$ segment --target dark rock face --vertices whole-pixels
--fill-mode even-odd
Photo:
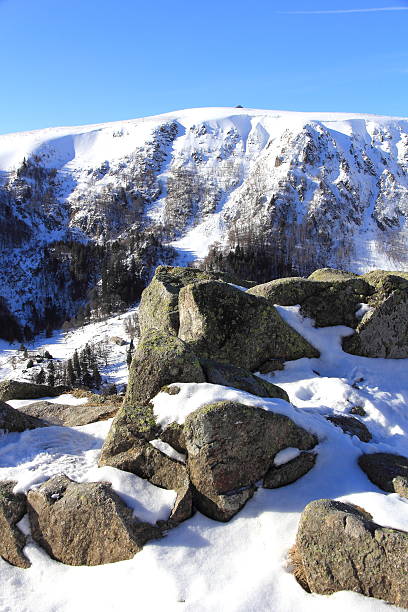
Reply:
[[[408,486],[408,458],[403,456],[385,453],[372,453],[359,456],[358,462],[360,467],[374,484],[386,492],[396,492],[401,495]]]
[[[174,422],[164,428],[159,437],[164,442],[168,444],[174,448],[177,452],[182,453],[186,453],[186,446],[184,434],[184,426]]]
[[[286,416],[269,412],[257,407],[248,406],[234,402],[225,401],[207,405],[190,414],[187,418],[184,427],[184,432],[188,457],[188,469],[191,481],[195,488],[194,503],[200,511],[217,520],[226,521],[239,511],[255,490],[255,483],[264,476],[272,464],[274,455],[284,448],[291,446],[302,449],[310,449],[318,442],[313,435],[296,425]]]
[[[18,411],[28,416],[39,418],[44,423],[48,425],[58,425],[72,427],[84,425],[98,421],[105,420],[113,417],[118,410],[118,406],[105,404],[100,406],[88,406],[85,404],[77,406],[59,404],[45,401],[41,401],[19,408]]]
[[[343,339],[343,349],[350,353],[367,357],[379,357],[395,359],[408,357],[408,289],[396,289],[373,311],[366,313],[359,324],[354,335]]]
[[[239,367],[214,361],[209,359],[201,358],[200,363],[204,372],[207,382],[236,388],[261,397],[279,398],[289,402],[289,398],[286,392],[279,387],[254,375],[249,371]]]
[[[365,424],[361,422],[357,419],[353,417],[340,415],[335,415],[333,416],[328,416],[327,420],[334,424],[335,426],[340,427],[343,431],[345,433],[352,436],[354,435],[358,437],[361,441],[365,442],[369,442],[372,438],[372,436]]]
[[[0,430],[7,432],[22,432],[26,430],[33,429],[40,427],[45,427],[47,424],[43,421],[33,416],[27,415],[13,408],[6,403],[0,401]]]
[[[382,599],[397,606],[408,607],[408,533],[380,526],[368,519],[367,515],[351,505],[331,500],[318,500],[308,504],[302,514],[296,540],[296,551],[300,557],[304,573],[304,577],[311,592],[328,595],[337,591],[350,590],[372,597]]]
[[[31,383],[11,380],[6,380],[0,383],[0,401],[7,401],[13,399],[33,399],[45,397],[56,397],[68,391],[69,387],[60,386],[54,387],[46,385],[39,385]]]
[[[157,527],[139,521],[132,516],[132,510],[115,494],[107,483],[76,483],[62,475],[53,478],[42,485],[39,489],[28,492],[28,508],[33,538],[55,559],[69,565],[98,565],[132,558],[148,540],[160,537],[160,531]]]
[[[320,353],[280,318],[274,307],[265,299],[245,293],[226,284],[215,281],[205,281],[184,287],[180,292],[179,299],[180,323],[179,336],[199,356],[231,364],[249,370],[254,371],[268,359],[294,360],[303,357],[317,357]]]
[[[314,467],[316,459],[316,453],[301,452],[299,456],[280,466],[272,466],[265,475],[262,487],[272,489],[288,485],[294,482],[306,474]]]
[[[13,489],[16,483],[8,481],[0,482],[0,556],[9,563],[15,566],[23,568],[27,568],[31,565],[28,559],[24,556],[23,549],[26,542],[26,536],[15,526],[23,517],[27,511],[26,497],[22,494],[14,494]]]
[[[130,406],[147,404],[160,390],[164,386],[174,382],[205,382],[205,378],[198,359],[189,347],[175,336],[156,329],[150,329],[141,339],[133,357],[129,373],[129,380],[124,403]]]
[[[234,278],[224,273],[209,272],[186,267],[159,266],[149,286],[143,291],[141,301],[139,313],[140,326],[142,334],[152,328],[159,329],[177,335],[179,327],[178,297],[181,288],[198,281],[218,279],[244,286],[250,286],[254,284]]]

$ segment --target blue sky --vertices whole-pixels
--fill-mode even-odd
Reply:
[[[292,110],[341,111],[408,116],[408,2],[395,0],[314,0],[252,0],[208,0],[198,3],[187,0],[97,0],[0,0],[0,49],[1,53],[0,88],[0,133],[60,125],[73,125],[125,119],[199,106],[233,106],[240,104],[247,107]]]

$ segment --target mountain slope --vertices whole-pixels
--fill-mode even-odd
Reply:
[[[142,286],[157,263],[173,261],[176,254],[184,262],[205,256],[212,243],[235,244],[244,237],[261,238],[278,249],[280,256],[303,275],[320,266],[338,266],[360,272],[376,267],[407,269],[408,165],[408,119],[345,114],[282,112],[233,108],[190,109],[148,118],[90,126],[57,128],[0,136],[0,259],[3,269],[0,308],[0,318],[14,315],[29,333],[45,326],[45,318],[53,324],[73,315],[90,297],[88,291],[106,275],[105,284],[129,270],[120,286],[110,290],[121,300],[131,300],[124,289],[135,277]]]

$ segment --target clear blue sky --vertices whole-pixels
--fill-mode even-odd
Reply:
[[[234,106],[238,104],[248,107],[293,110],[344,111],[408,116],[408,2],[396,0],[276,0],[207,0],[199,3],[190,0],[0,0],[0,133],[60,125],[74,125],[132,118],[197,106]]]

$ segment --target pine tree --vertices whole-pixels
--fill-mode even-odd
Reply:
[[[47,384],[51,386],[55,386],[55,367],[53,361],[50,361],[48,365],[48,369]]]
[[[92,374],[93,384],[95,388],[99,389],[101,385],[102,381],[102,379],[96,363],[95,364],[93,367]]]
[[[82,383],[83,385],[88,388],[92,387],[93,380],[91,375],[88,370],[85,370],[84,374],[83,372]]]
[[[44,384],[46,379],[45,373],[42,367],[36,376],[35,381],[36,384]]]
[[[74,386],[75,382],[76,382],[76,378],[74,369],[72,359],[69,359],[67,364],[66,379],[68,385],[73,386]]]
[[[81,367],[77,350],[75,350],[73,357],[72,364],[76,379],[79,380],[81,379]]]

